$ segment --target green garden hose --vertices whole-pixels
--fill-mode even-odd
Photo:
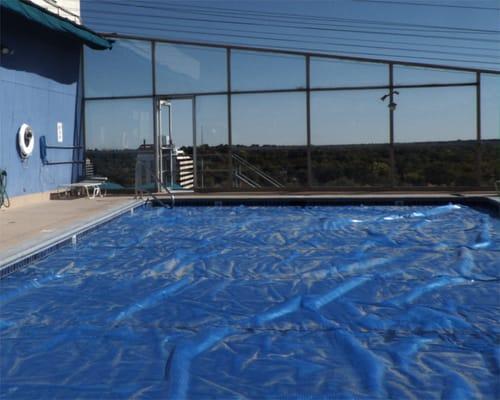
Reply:
[[[6,190],[7,184],[7,172],[4,170],[0,170],[0,208],[4,206],[9,208],[10,204],[10,201]]]

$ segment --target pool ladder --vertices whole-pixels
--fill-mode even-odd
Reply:
[[[170,206],[168,206],[161,200],[163,199],[158,198],[154,193],[150,192],[147,194],[150,196],[154,199],[154,201],[158,203],[162,206],[166,208],[174,208],[175,204],[175,197],[168,187],[163,184],[153,173],[152,175],[153,179],[158,183],[161,188],[163,188],[170,198]]]

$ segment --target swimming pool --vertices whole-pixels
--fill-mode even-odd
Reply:
[[[0,394],[2,398],[300,398],[426,398],[494,398],[500,392],[500,328],[497,321],[500,309],[500,221],[468,206],[449,205],[434,207],[347,207],[215,207],[145,208],[119,218],[86,235],[84,239],[0,281]]]

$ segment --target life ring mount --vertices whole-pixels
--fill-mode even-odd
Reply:
[[[34,134],[32,128],[27,124],[23,123],[19,129],[18,136],[18,144],[21,158],[25,159],[29,157],[32,153],[34,149],[34,145],[35,141]]]

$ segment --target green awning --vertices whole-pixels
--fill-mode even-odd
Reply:
[[[45,9],[30,2],[22,0],[0,0],[1,7],[9,10],[29,20],[44,26],[49,29],[68,35],[82,42],[86,45],[94,49],[110,49],[112,46],[112,42],[106,39],[89,29],[81,25],[76,24],[69,20],[58,16]]]

